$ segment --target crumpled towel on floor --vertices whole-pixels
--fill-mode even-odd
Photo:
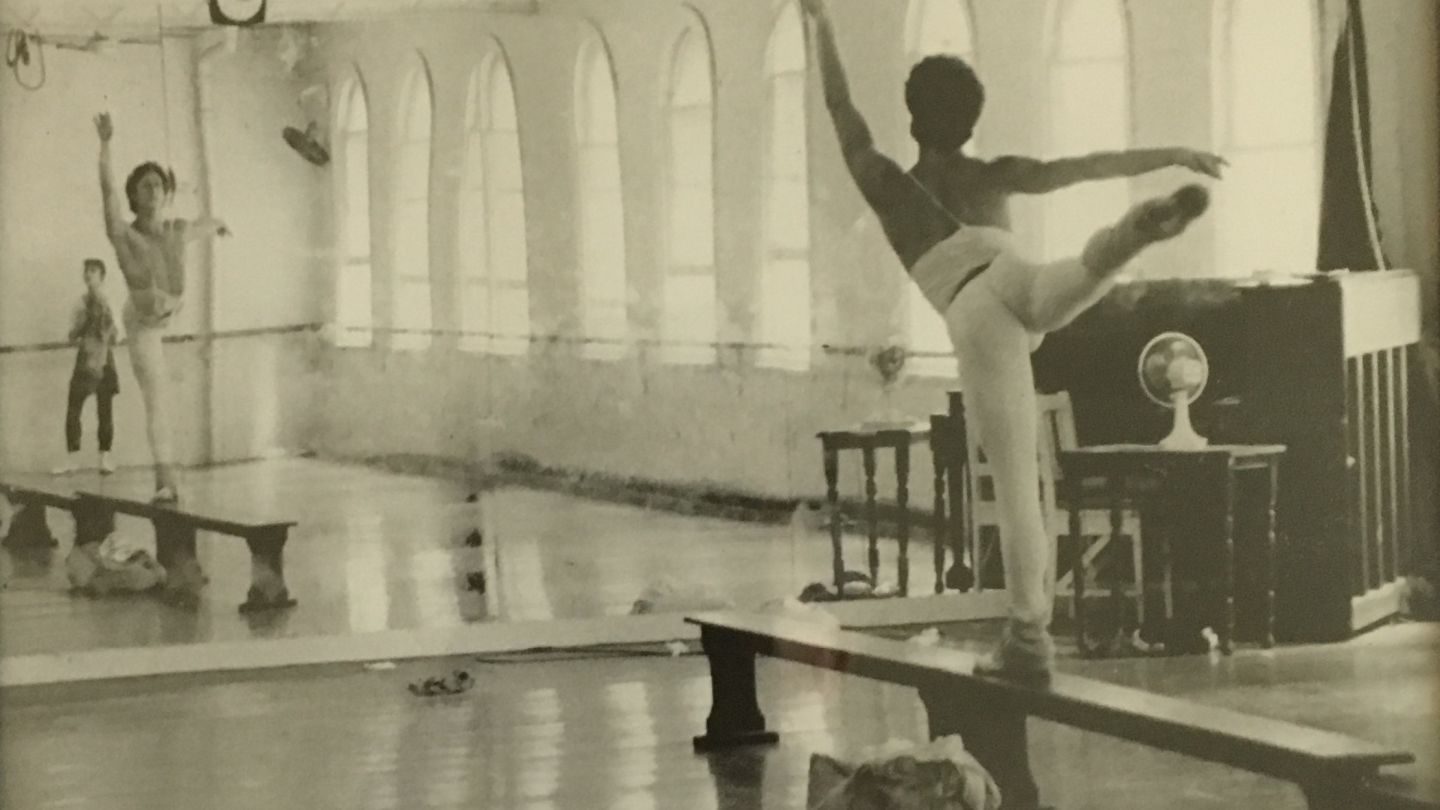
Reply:
[[[811,755],[806,810],[998,810],[1002,803],[999,788],[985,769],[965,749],[959,736],[952,735],[924,744],[895,740],[866,752],[860,765],[851,765],[824,754]]]
[[[166,572],[148,551],[122,545],[108,539],[98,546],[88,545],[73,549],[65,561],[67,577],[73,589],[92,596],[101,596],[118,592],[145,592],[163,585],[166,580]]]

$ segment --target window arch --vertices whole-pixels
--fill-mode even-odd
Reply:
[[[807,58],[804,34],[798,6],[791,1],[784,6],[771,33],[766,55],[767,117],[764,189],[763,263],[759,303],[760,365],[802,370],[809,369],[812,338],[812,309],[810,284],[808,162],[806,115]]]
[[[615,88],[610,57],[599,35],[592,32],[581,47],[576,76],[580,268],[585,356],[610,359],[624,354],[628,331],[628,298],[623,203]]]
[[[393,304],[394,347],[406,349],[422,349],[431,345],[432,315],[431,280],[429,245],[429,204],[432,122],[432,99],[429,78],[424,61],[417,58],[405,82],[401,99],[400,142],[398,171],[396,177],[396,207]]]
[[[373,344],[372,248],[370,218],[369,143],[369,114],[363,84],[357,75],[344,80],[334,97],[338,100],[335,121],[337,164],[335,197],[336,221],[338,226],[339,262],[336,281],[335,342],[337,346],[362,347]]]
[[[925,56],[933,54],[951,54],[960,57],[975,68],[975,50],[970,8],[966,0],[912,0],[907,14],[905,51],[907,58],[907,70]],[[907,369],[916,373],[940,376],[954,376],[957,370],[952,345],[943,319],[928,302],[917,286],[907,281],[907,335],[909,350],[921,354],[907,363]],[[902,154],[903,166],[912,163],[918,156],[918,148],[907,134]],[[975,154],[977,149],[976,137],[963,148],[966,153]]]
[[[716,361],[717,321],[717,297],[714,246],[713,137],[713,87],[710,46],[704,26],[694,12],[676,42],[670,67],[667,101],[668,149],[666,249],[663,313],[664,359],[673,363],[712,363]]]
[[[1128,19],[1122,0],[1055,0],[1050,72],[1050,94],[1049,151],[1052,158],[1128,148],[1131,138]],[[1077,254],[1093,231],[1111,222],[1130,206],[1131,194],[1128,179],[1116,179],[1080,184],[1045,196],[1044,252],[1049,259]]]
[[[1222,0],[1216,20],[1217,145],[1230,163],[1224,183],[1214,186],[1217,229],[1216,269],[1220,275],[1247,275],[1259,269],[1312,271],[1315,266],[1319,214],[1321,114],[1319,84],[1317,17],[1311,0]]]
[[[467,98],[466,139],[460,207],[460,253],[462,350],[518,354],[528,352],[530,332],[528,284],[528,255],[523,174],[513,84],[504,56],[492,50],[472,74]]]

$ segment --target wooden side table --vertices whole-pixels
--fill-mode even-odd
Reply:
[[[1197,451],[1169,451],[1153,445],[1101,445],[1060,452],[1059,456],[1063,474],[1061,495],[1069,515],[1069,526],[1073,550],[1075,614],[1082,651],[1086,643],[1084,632],[1085,541],[1080,532],[1079,491],[1086,479],[1102,479],[1111,498],[1112,512],[1119,509],[1121,503],[1164,494],[1172,480],[1218,490],[1224,504],[1223,537],[1223,625],[1219,632],[1221,649],[1228,654],[1233,648],[1236,614],[1236,575],[1235,510],[1239,474],[1258,470],[1266,473],[1267,495],[1264,518],[1265,534],[1264,622],[1261,643],[1267,648],[1274,645],[1276,538],[1276,511],[1279,463],[1287,448],[1279,445],[1213,445]],[[1144,570],[1135,572],[1141,604],[1145,599]],[[1189,490],[1199,500],[1206,500],[1211,492]],[[1167,567],[1170,559],[1170,548],[1164,547]]]
[[[908,595],[909,573],[908,546],[909,542],[908,491],[910,446],[929,441],[930,423],[917,421],[912,423],[877,425],[863,424],[853,428],[818,432],[822,446],[830,520],[833,573],[837,594],[843,599],[844,571],[838,485],[840,451],[857,449],[861,450],[865,479],[866,517],[868,525],[868,563],[872,583],[878,583],[879,565],[878,538],[879,523],[876,499],[878,490],[875,479],[877,450],[889,448],[894,452],[896,475],[897,530],[899,546],[898,575],[898,589],[901,596]]]

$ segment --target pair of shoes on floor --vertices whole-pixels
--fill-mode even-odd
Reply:
[[[988,654],[977,661],[974,672],[978,675],[1000,678],[1031,686],[1048,686],[1054,665],[1055,653],[1054,640],[1048,629],[1038,624],[1011,619],[1006,622],[997,646]]]
[[[408,687],[412,694],[422,697],[430,697],[442,695],[453,695],[465,692],[474,687],[474,680],[467,671],[458,670],[450,677],[431,677],[419,682],[411,682]]]
[[[72,453],[63,462],[52,469],[52,475],[59,476],[69,475],[78,472],[84,468],[78,459],[78,453]],[[100,452],[98,471],[105,476],[115,472],[116,466],[109,452]]]

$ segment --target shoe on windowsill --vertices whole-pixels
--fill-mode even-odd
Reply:
[[[81,468],[78,453],[70,453],[66,459],[51,470],[51,474],[57,476],[69,475],[78,472]]]

